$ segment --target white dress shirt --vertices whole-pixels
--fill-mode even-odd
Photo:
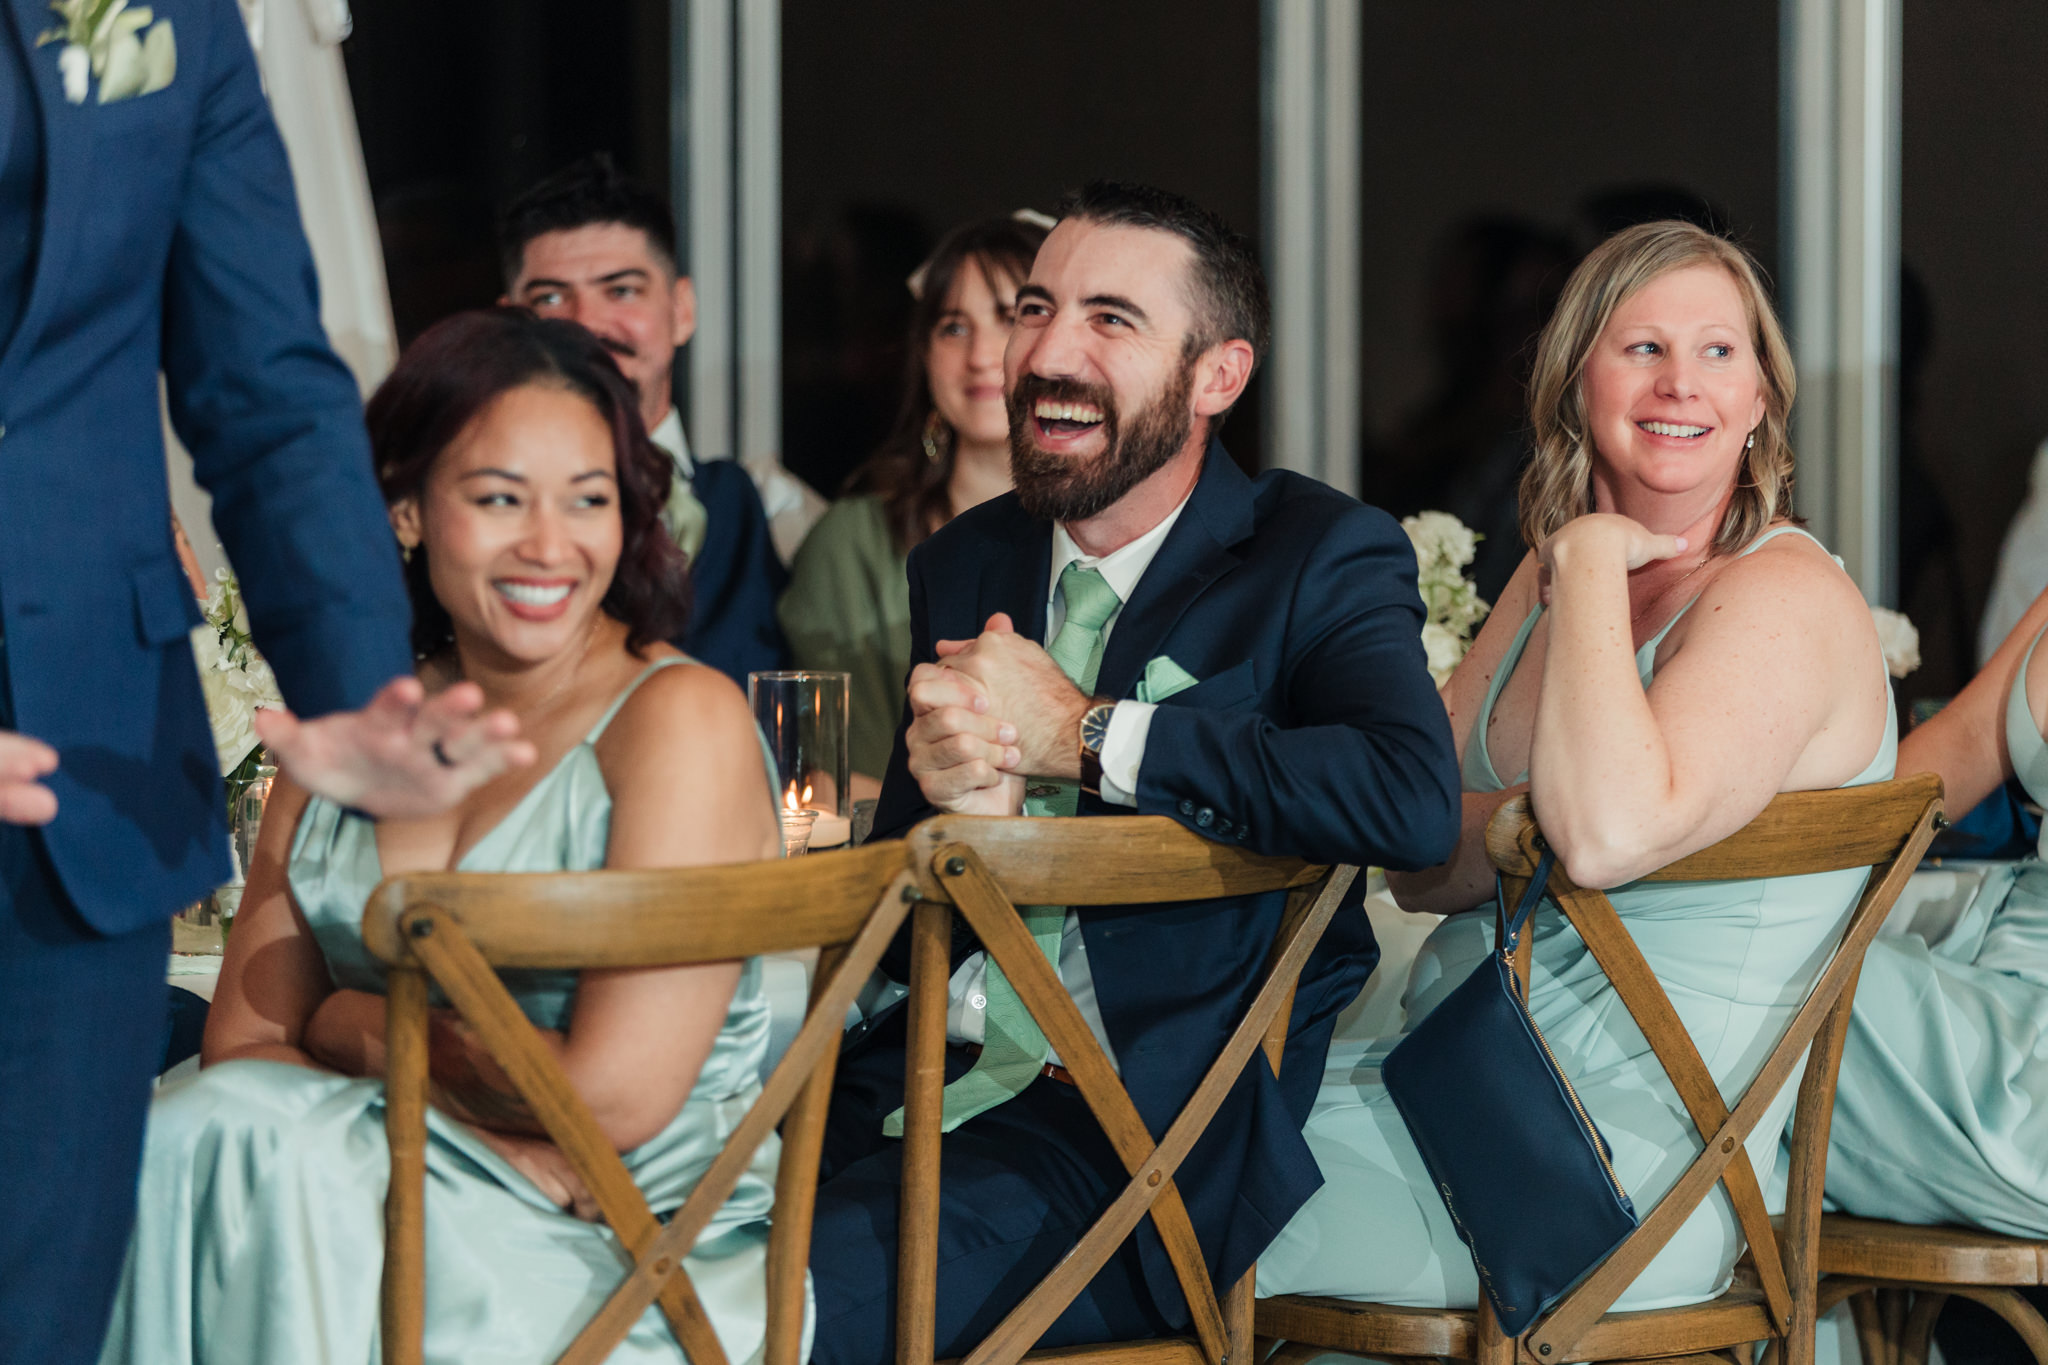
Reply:
[[[649,432],[651,442],[671,456],[678,477],[686,481],[692,480],[694,475],[694,461],[677,409],[671,406],[663,420]]]
[[[1127,603],[1186,504],[1185,500],[1147,533],[1100,559],[1085,554],[1061,524],[1054,527],[1045,642],[1049,644],[1064,623],[1065,605],[1058,583],[1069,563],[1097,569],[1123,605]],[[1111,803],[1135,808],[1139,772],[1155,706],[1134,700],[1118,700],[1103,744],[1101,796]],[[1077,915],[1070,909],[1065,917],[1057,966],[1063,983],[1114,1068],[1119,1064],[1103,1025]],[[985,1038],[986,954],[976,952],[964,961],[949,980],[948,1037],[951,1042],[980,1045]],[[1122,612],[1121,604],[1103,627],[1104,650]],[[1049,1049],[1048,1061],[1059,1065],[1057,1053]]]

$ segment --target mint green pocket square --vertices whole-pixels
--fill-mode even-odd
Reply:
[[[1162,655],[1152,659],[1146,664],[1143,676],[1137,685],[1135,700],[1148,703],[1159,703],[1178,693],[1196,685],[1198,680],[1168,657]]]

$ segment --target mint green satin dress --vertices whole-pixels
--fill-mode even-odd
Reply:
[[[1825,1187],[1831,1206],[1846,1212],[1912,1223],[1969,1225],[2015,1236],[2048,1239],[2048,861],[2048,836],[2036,859],[1995,867],[1955,926],[1933,947],[1912,934],[1878,938],[1863,963],[1837,1089]],[[2036,801],[2048,801],[2048,747],[2026,704],[2026,676],[2041,645],[2037,636],[2009,696],[2004,739],[2018,778]]]
[[[1304,1132],[1326,1182],[1284,1229],[1257,1265],[1259,1295],[1303,1293],[1417,1306],[1472,1308],[1478,1294],[1473,1264],[1380,1078],[1380,1064],[1399,1039],[1339,1038],[1333,1041],[1323,1082]],[[1733,1098],[1753,1076],[1823,966],[1861,890],[1865,874],[1854,870],[1809,876],[1713,882],[1629,884],[1608,894],[1725,1094]],[[1546,901],[1533,918],[1530,1011],[1613,1151],[1615,1171],[1642,1215],[1674,1184],[1703,1145],[1674,1089],[1597,962],[1554,903]],[[1705,1301],[1725,1289],[1744,1243],[1727,1198],[1717,1188],[1615,1304],[1621,1312]],[[1419,952],[1404,999],[1408,1021],[1417,1022],[1492,951],[1493,916],[1491,904],[1444,919]],[[1466,744],[1465,790],[1491,793],[1515,784],[1496,773],[1484,742],[1492,711],[1544,609],[1538,606],[1510,645]],[[1745,1145],[1767,1189],[1797,1088],[1787,1086]],[[1849,786],[1888,779],[1894,771],[1898,736],[1890,718],[1877,754]],[[1637,670],[1646,690],[1668,625],[1637,652]]]
[[[209,1068],[160,1090],[150,1109],[137,1221],[101,1365],[365,1365],[379,1359],[379,1292],[388,1165],[382,1082],[246,1059]],[[624,1276],[625,1263],[610,1231],[563,1212],[466,1128],[430,1111],[426,1219],[426,1360],[449,1365],[511,1365],[554,1360]],[[756,1098],[769,1023],[757,960],[744,967],[725,1022],[684,1106],[660,1134],[623,1157],[658,1216],[678,1208]],[[552,872],[604,866],[612,807],[593,746],[629,694],[673,657],[650,664],[593,728],[457,865],[460,871]],[[359,936],[365,899],[382,878],[372,823],[316,798],[302,816],[289,858],[289,884],[337,988],[382,993],[386,974]],[[779,1143],[771,1137],[685,1263],[731,1360],[758,1359],[765,1322],[765,1247]],[[506,971],[502,976],[527,1017],[544,1029],[568,1024],[578,981],[571,971]],[[658,1310],[650,1308],[611,1360],[674,1363],[684,1358]]]

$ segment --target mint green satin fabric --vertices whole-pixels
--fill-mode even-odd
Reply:
[[[382,1083],[276,1063],[233,1061],[161,1089],[150,1110],[137,1223],[101,1365],[241,1365],[252,1361],[360,1365],[378,1359],[378,1296],[388,1164]],[[470,1131],[429,1113],[426,1360],[451,1365],[519,1365],[553,1360],[621,1280],[626,1266],[610,1231],[563,1213]],[[658,1215],[678,1208],[757,1096],[769,1022],[758,962],[748,962],[698,1083],[667,1128],[623,1158]],[[592,746],[628,694],[669,659],[650,665],[595,726],[459,864],[460,870],[537,872],[602,868],[612,808]],[[293,892],[337,987],[382,993],[385,971],[363,946],[358,928],[365,899],[381,877],[372,823],[315,799],[299,824],[288,869]],[[779,1145],[771,1137],[685,1262],[731,1360],[758,1359],[763,1341],[766,1235]],[[577,978],[570,972],[516,971],[503,979],[536,1026],[562,1028],[573,1005]],[[673,1363],[684,1358],[658,1310],[649,1309],[612,1361]]]
[[[2048,837],[2034,859],[1993,868],[1955,926],[1934,946],[1913,935],[1884,936],[1873,943],[1863,966],[1837,1088],[1827,1174],[1829,1203],[1843,1211],[1911,1223],[1971,1225],[2019,1237],[2048,1238],[2048,861]],[[2041,643],[2038,636],[2010,693],[2004,736],[2016,774],[2036,801],[2048,800],[2048,747],[2026,704],[2026,677]]]
[[[1380,1064],[1399,1038],[1345,1037],[1340,1030],[1304,1132],[1326,1181],[1258,1261],[1259,1294],[1312,1293],[1417,1306],[1472,1307],[1478,1292],[1472,1262],[1380,1078]],[[1746,1087],[1825,962],[1865,879],[1855,872],[1716,882],[1632,883],[1608,894],[1723,1092],[1732,1097]],[[1641,1214],[1656,1204],[1702,1147],[1701,1138],[1629,1013],[1572,925],[1547,900],[1533,918],[1530,1011],[1612,1150],[1615,1171]],[[1725,1195],[1717,1190],[1685,1222],[1614,1306],[1622,1312],[1676,1306],[1713,1298],[1725,1288],[1744,1243]],[[1410,1024],[1420,1020],[1491,952],[1491,902],[1474,911],[1449,916],[1430,934],[1411,969],[1403,1002]],[[1474,724],[1462,766],[1465,791],[1499,791],[1513,784],[1498,774],[1484,743],[1493,707],[1542,613],[1538,606],[1513,640]],[[1797,1087],[1785,1088],[1745,1145],[1761,1179],[1769,1183]],[[1890,723],[1868,766],[1845,786],[1885,780],[1894,774],[1896,727]],[[1649,687],[1662,631],[1637,654],[1638,676]]]

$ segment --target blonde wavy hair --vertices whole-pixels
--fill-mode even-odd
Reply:
[[[1736,244],[1685,221],[1657,221],[1626,228],[1603,242],[1574,271],[1540,337],[1531,380],[1530,414],[1535,450],[1519,487],[1519,529],[1532,550],[1571,520],[1592,510],[1592,439],[1588,427],[1583,381],[1587,359],[1620,305],[1669,271],[1697,265],[1715,265],[1728,273],[1741,297],[1761,378],[1766,410],[1738,470],[1735,492],[1713,544],[1715,554],[1739,550],[1777,518],[1793,518],[1793,455],[1787,426],[1797,384],[1791,354],[1753,258]]]

